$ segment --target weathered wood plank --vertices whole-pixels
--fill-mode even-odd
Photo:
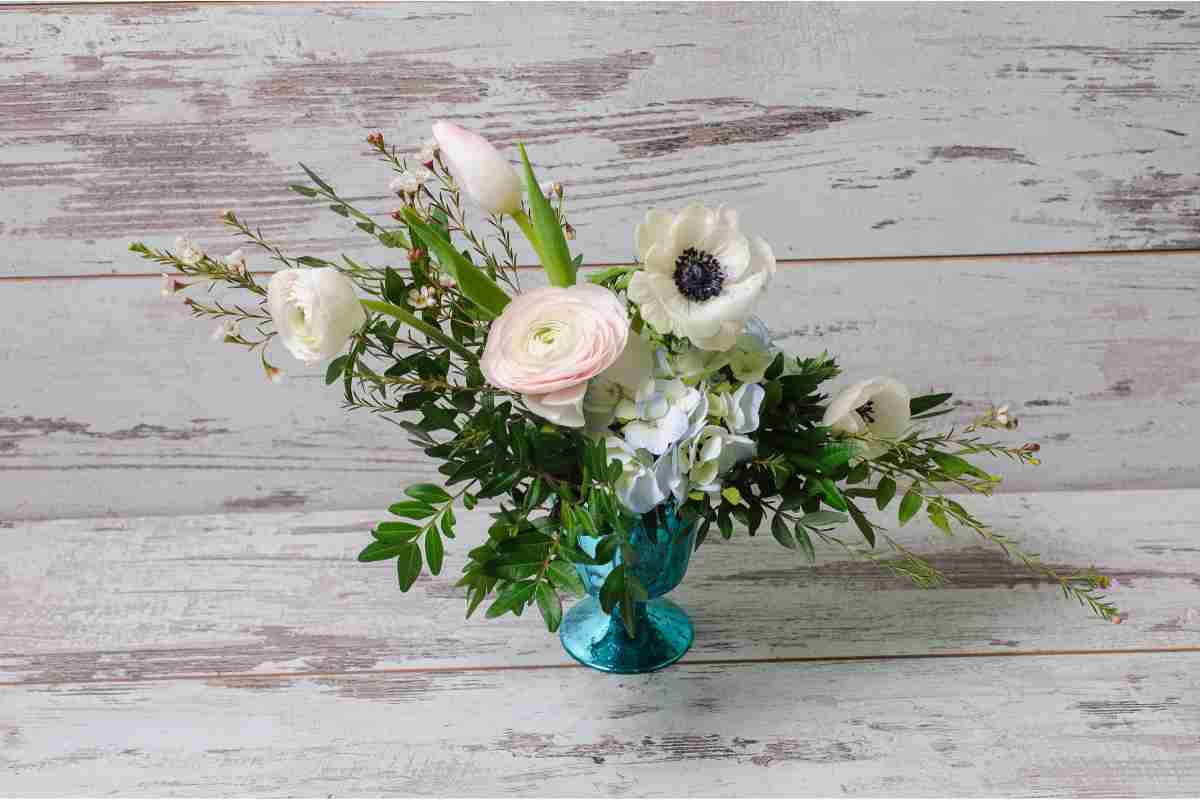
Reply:
[[[1194,797],[1200,793],[1200,654],[1147,654],[1082,657],[951,659],[857,663],[680,666],[650,676],[609,676],[582,669],[303,677],[271,676],[187,681],[0,688],[8,718],[0,723],[0,758],[7,792],[22,796],[118,794],[122,796],[316,795],[559,796],[957,796]]]
[[[0,683],[51,682],[253,673],[344,672],[391,668],[502,667],[571,663],[533,611],[521,618],[463,620],[463,593],[453,586],[468,550],[484,536],[486,518],[480,510],[461,514],[460,537],[450,544],[442,576],[425,576],[408,595],[396,590],[394,564],[361,565],[353,559],[381,515],[374,511],[265,514],[22,523],[0,533]],[[1119,626],[1101,621],[969,535],[948,539],[919,520],[894,533],[911,548],[928,556],[948,575],[949,588],[927,592],[824,547],[814,568],[764,535],[704,545],[674,598],[690,610],[697,625],[697,639],[686,659],[816,658],[963,652],[1102,650],[1195,645],[1200,634],[1200,490],[1159,492],[1104,492],[1007,495],[977,504],[980,514],[1070,575],[1093,565],[1110,572],[1120,583],[1113,596],[1126,619]]]
[[[281,509],[382,508],[395,499],[400,486],[434,470],[396,428],[362,413],[345,414],[337,389],[324,387],[320,370],[307,370],[282,351],[272,356],[290,375],[280,387],[265,382],[255,359],[209,340],[210,324],[191,320],[178,302],[161,299],[154,280],[6,283],[0,290],[0,318],[23,326],[21,336],[0,342],[5,387],[0,406],[0,519]],[[1023,426],[1013,438],[1043,442],[1045,465],[1033,470],[1005,464],[1006,490],[1197,487],[1200,477],[1191,434],[1200,398],[1200,311],[1195,279],[1200,255],[1131,255],[1070,259],[1029,258],[992,262],[954,261],[785,266],[761,311],[784,347],[799,353],[838,353],[850,379],[882,373],[895,374],[917,390],[954,388],[965,405],[950,421],[965,420],[991,403],[1011,403]]]
[[[217,250],[231,245],[214,218],[217,208],[232,207],[301,253],[362,252],[366,243],[342,220],[285,191],[300,160],[337,174],[339,185],[374,211],[387,213],[386,174],[367,157],[364,134],[378,128],[402,146],[415,146],[437,116],[462,120],[501,142],[528,141],[544,174],[567,183],[581,250],[591,262],[628,259],[634,224],[649,206],[677,204],[690,197],[733,203],[782,256],[804,257],[1200,246],[1200,150],[1191,142],[1200,132],[1200,14],[1192,7],[1156,9],[1134,4],[972,5],[763,3],[639,5],[403,4],[201,4],[14,7],[0,9],[0,241],[0,275],[144,271],[123,249],[130,237],[164,241],[186,231]]]

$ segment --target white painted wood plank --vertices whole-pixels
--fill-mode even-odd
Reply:
[[[533,611],[521,618],[463,620],[463,593],[453,586],[467,551],[484,537],[486,517],[478,510],[461,514],[460,538],[450,543],[442,576],[424,576],[408,595],[398,592],[392,563],[362,565],[353,560],[381,515],[373,511],[237,515],[20,523],[0,534],[0,683],[158,678],[186,675],[363,671],[371,669],[526,666],[571,663]],[[1120,581],[1112,596],[1126,620],[1120,625],[1103,622],[965,534],[949,540],[918,520],[895,533],[908,546],[932,559],[952,582],[944,590],[924,591],[825,548],[813,568],[765,534],[704,544],[674,598],[690,611],[698,628],[695,646],[685,659],[808,658],[971,652],[999,653],[1195,646],[1200,639],[1200,490],[1159,492],[1104,492],[1007,495],[975,505],[980,514],[1069,575],[1095,565]]]
[[[272,356],[290,375],[279,387],[265,382],[255,358],[209,340],[210,324],[191,319],[179,302],[161,299],[156,280],[122,280],[0,283],[0,321],[11,333],[0,338],[0,364],[5,368],[0,403],[0,520],[278,509],[384,508],[406,483],[432,474],[433,468],[393,426],[360,413],[343,413],[339,391],[281,351]],[[1200,395],[1200,306],[1196,289],[1200,255],[1130,255],[1066,259],[959,260],[784,266],[760,312],[789,351],[814,354],[825,348],[839,355],[849,380],[889,372],[919,391],[954,389],[965,407],[946,421],[966,420],[990,404],[1010,403],[1023,424],[1011,439],[1041,441],[1045,464],[1035,469],[1005,465],[1006,490],[1200,487],[1193,432]]]
[[[1132,4],[762,4],[633,5],[409,4],[149,4],[0,8],[0,256],[0,274],[23,275],[145,271],[123,248],[130,238],[150,237],[162,243],[185,231],[218,250],[231,245],[214,218],[217,208],[231,207],[303,254],[362,253],[366,243],[342,220],[285,191],[301,160],[337,176],[339,186],[378,213],[387,213],[386,175],[370,161],[363,137],[376,128],[403,146],[415,146],[438,116],[459,119],[501,142],[527,140],[544,175],[568,184],[581,252],[592,262],[630,258],[633,226],[649,206],[677,204],[691,197],[733,203],[782,256],[806,257],[1198,246],[1200,242],[1200,151],[1192,142],[1200,133],[1200,14],[1188,3],[1171,9]]]
[[[1146,654],[1081,657],[992,658],[852,663],[681,666],[649,676],[610,676],[582,669],[303,677],[280,676],[184,681],[0,688],[8,718],[0,723],[0,756],[6,792],[18,795],[253,796],[799,796],[974,797],[978,796],[1195,797],[1200,791],[1200,684],[1200,654]]]

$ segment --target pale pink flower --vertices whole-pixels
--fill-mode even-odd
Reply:
[[[433,125],[433,133],[442,157],[458,185],[484,210],[493,214],[511,214],[521,209],[522,183],[513,167],[486,139],[474,132],[449,122],[439,121]]]
[[[622,355],[629,336],[629,322],[627,312],[621,300],[608,289],[590,283],[565,288],[551,286],[516,295],[492,325],[480,366],[489,383],[500,388],[521,394],[526,405],[533,413],[566,427],[584,427],[582,403],[590,379],[606,370]]]

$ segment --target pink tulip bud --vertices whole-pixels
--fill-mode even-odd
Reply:
[[[513,167],[486,139],[471,131],[449,122],[440,121],[433,124],[433,133],[442,157],[459,186],[485,211],[496,214],[512,214],[521,208],[522,183]]]

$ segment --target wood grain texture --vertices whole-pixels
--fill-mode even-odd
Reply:
[[[22,796],[117,794],[123,796],[381,796],[951,796],[1195,797],[1200,791],[1200,654],[1153,654],[819,664],[678,666],[658,674],[616,677],[581,669],[388,675],[271,676],[165,682],[0,688],[9,719],[0,723],[0,756],[6,791]]]
[[[40,308],[38,325],[0,343],[6,385],[0,403],[0,520],[260,510],[387,507],[405,483],[432,475],[433,468],[399,430],[361,412],[345,414],[337,387],[324,387],[320,369],[306,369],[281,350],[271,356],[290,374],[284,385],[268,385],[255,358],[209,340],[212,323],[192,320],[178,301],[160,298],[156,280],[122,280],[7,283],[0,288],[0,318],[13,324]],[[1200,256],[1178,254],[1061,259],[1031,258],[990,262],[954,261],[785,266],[759,310],[783,348],[812,355],[826,348],[840,357],[848,381],[876,374],[895,374],[917,391],[953,389],[964,406],[949,421],[967,420],[991,403],[1009,403],[1023,426],[1008,439],[1041,441],[1045,464],[1035,469],[1002,464],[1007,490],[1200,487],[1200,472],[1191,435],[1200,399],[1200,302],[1195,285]]]
[[[0,532],[0,683],[143,679],[224,674],[357,672],[369,670],[560,665],[572,663],[532,610],[522,618],[463,620],[463,591],[453,587],[468,550],[484,538],[487,517],[478,510],[461,514],[460,537],[449,545],[441,576],[425,575],[408,595],[397,591],[393,562],[363,565],[353,559],[382,515],[375,511],[216,515],[22,523]],[[814,568],[764,534],[704,544],[674,599],[690,610],[697,625],[696,645],[685,659],[820,658],[902,655],[1185,647],[1200,644],[1200,491],[1013,494],[973,503],[982,516],[1069,575],[1096,565],[1118,580],[1113,596],[1125,619],[1120,625],[1103,622],[972,536],[948,538],[918,520],[895,533],[909,548],[926,555],[948,575],[948,588],[925,592],[832,549],[822,549]]]
[[[367,157],[364,134],[378,128],[403,147],[414,147],[438,116],[478,127],[500,144],[526,140],[543,175],[566,182],[580,250],[592,263],[630,258],[633,226],[648,207],[697,199],[735,204],[781,256],[806,257],[1200,246],[1200,148],[1200,12],[1133,5],[760,4],[653,5],[389,4],[138,5],[7,7],[0,14],[0,275],[144,272],[124,249],[129,239],[146,237],[162,245],[184,231],[216,250],[233,247],[214,218],[219,208],[231,207],[300,254],[362,253],[366,243],[342,220],[286,191],[301,160],[336,176],[338,185],[374,212],[388,213],[387,173]]]

